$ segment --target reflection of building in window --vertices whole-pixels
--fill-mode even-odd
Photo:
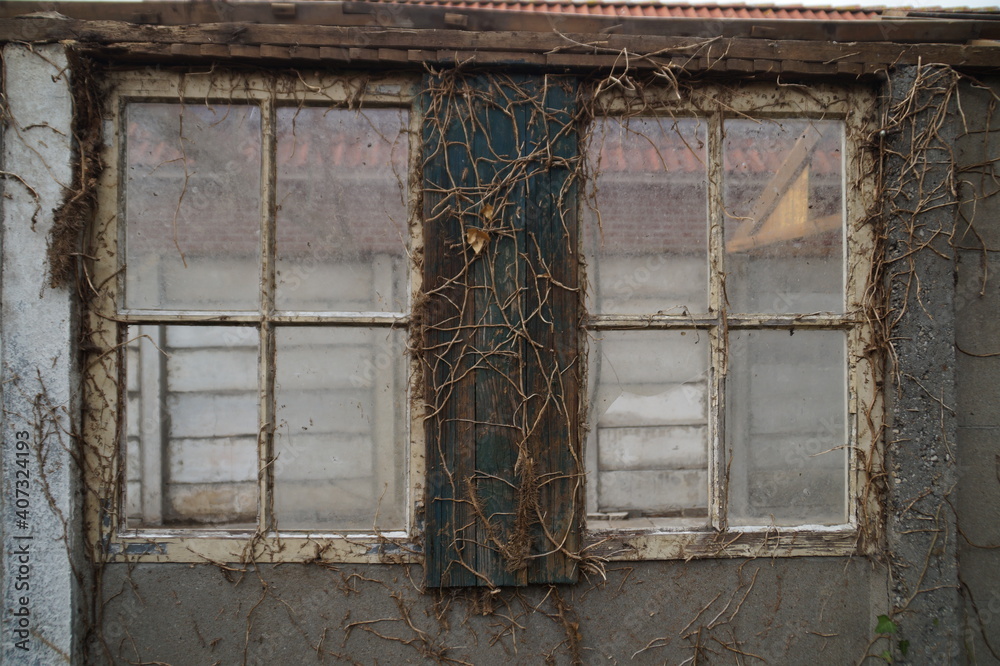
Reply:
[[[724,116],[729,109],[670,109],[669,115],[606,115],[594,121],[587,141],[592,191],[584,238],[588,264],[590,433],[587,445],[589,527],[596,529],[692,531],[825,525],[850,530],[857,506],[849,470],[858,435],[847,401],[863,381],[856,364],[863,327],[858,317],[865,275],[855,273],[863,240],[846,236],[847,220],[859,213],[845,195],[847,178],[857,178],[844,154],[845,115],[812,121],[789,113]],[[813,112],[808,102],[798,112]]]
[[[129,99],[116,121],[126,127],[121,169],[122,216],[118,219],[123,273],[113,315],[122,325],[126,384],[124,526],[135,528],[344,531],[401,533],[407,528],[407,382],[405,339],[410,280],[407,175],[409,159],[408,110],[401,106],[359,109],[302,106],[297,102],[250,94],[246,100],[202,98],[166,103]]]

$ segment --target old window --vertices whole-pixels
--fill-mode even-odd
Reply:
[[[291,558],[316,556],[316,535],[339,535],[320,547],[333,558],[365,558],[378,551],[377,538],[394,539],[405,546],[413,520],[408,395],[412,372],[406,352],[411,296],[410,112],[412,79],[354,80],[344,77],[281,80],[269,77],[195,75],[179,78],[134,73],[117,75],[104,129],[108,145],[101,221],[94,234],[94,281],[101,286],[89,325],[101,351],[95,367],[91,438],[100,456],[93,459],[105,484],[101,542],[108,552],[160,554],[172,559],[266,557],[279,548]],[[109,432],[104,418],[118,412],[119,432]],[[267,536],[254,542],[259,552],[247,551],[250,535]],[[278,545],[285,533],[297,538]]]
[[[708,86],[691,93],[661,96],[609,95],[599,101],[586,145],[591,186],[582,235],[587,262],[589,435],[586,446],[588,526],[609,544],[604,550],[625,557],[673,557],[806,550],[821,541],[829,552],[856,548],[859,521],[863,520],[864,468],[870,456],[876,427],[870,417],[877,407],[872,366],[866,356],[869,305],[866,301],[872,237],[863,220],[867,188],[860,143],[869,102],[863,93],[817,87],[807,91],[752,84],[739,89]]]
[[[92,234],[88,436],[94,490],[93,537],[103,556],[199,560],[424,561],[429,586],[571,582],[583,566],[604,559],[856,552],[863,507],[864,468],[874,451],[878,404],[866,348],[871,233],[861,218],[868,182],[859,143],[868,103],[864,93],[835,87],[703,86],[695,93],[603,94],[591,99],[574,77],[448,73],[423,77],[275,76],[214,74],[178,76],[137,72],[115,74],[106,114],[106,160],[100,216]]]

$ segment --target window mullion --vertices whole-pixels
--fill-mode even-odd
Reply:
[[[273,529],[273,478],[272,467],[275,405],[274,396],[275,354],[273,315],[274,309],[275,276],[274,259],[275,255],[276,179],[276,113],[273,98],[261,99],[262,126],[261,175],[262,190],[261,203],[261,308],[259,377],[258,476],[258,529],[262,531]]]
[[[728,349],[728,337],[726,317],[724,258],[724,212],[722,204],[723,187],[722,132],[722,114],[717,112],[708,117],[708,189],[709,245],[709,311],[715,315],[715,326],[710,330],[711,352],[711,366],[709,408],[709,515],[712,527],[723,532],[727,528],[726,509],[728,496],[724,428],[725,398],[724,387]]]

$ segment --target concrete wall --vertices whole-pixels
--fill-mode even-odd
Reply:
[[[420,569],[391,566],[267,566],[236,573],[209,566],[167,565],[115,566],[104,569],[102,639],[92,645],[95,663],[157,661],[173,664],[414,663],[540,663],[677,664],[696,656],[699,663],[759,663],[735,650],[759,656],[772,664],[855,663],[867,650],[876,611],[885,595],[883,570],[862,559],[828,558],[773,560],[711,561],[623,564],[612,565],[607,582],[595,580],[561,588],[533,587],[520,592],[453,594],[419,593]]]
[[[968,125],[960,130],[955,147],[961,198],[960,225],[954,241],[957,257],[957,283],[955,300],[957,357],[957,420],[958,484],[954,499],[957,514],[959,579],[965,604],[962,637],[970,664],[1000,664],[1000,482],[1000,306],[1000,284],[994,276],[1000,275],[1000,186],[996,179],[1000,169],[1000,112],[996,96],[1000,91],[1000,78],[985,78],[979,86],[967,81],[960,89],[962,105]]]
[[[81,621],[85,615],[79,594],[86,571],[81,562],[79,537],[81,515],[72,437],[79,408],[75,344],[75,291],[72,284],[55,289],[48,287],[46,251],[54,213],[71,181],[71,92],[66,56],[60,46],[8,46],[3,47],[4,111],[2,249],[2,347],[0,371],[3,413],[2,484],[0,495],[2,602],[0,662],[7,664],[61,664],[77,652],[82,638]]]

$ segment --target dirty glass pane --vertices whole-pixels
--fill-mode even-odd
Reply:
[[[797,331],[791,337],[788,331],[730,331],[729,373],[726,384],[726,436],[730,457],[729,524],[749,526],[820,524],[842,524],[847,522],[847,462],[845,333],[840,331]]]
[[[593,331],[589,343],[589,421],[592,427],[587,445],[588,487],[588,524],[591,529],[697,527],[708,524],[708,438],[709,337],[704,331]]]
[[[803,313],[844,311],[844,208],[843,123],[839,121],[800,120],[756,121],[735,119],[725,121],[724,166],[725,246],[726,293],[731,312],[752,313]]]
[[[255,310],[259,309],[260,186],[260,113],[258,107],[245,105],[186,105],[162,103],[132,103],[126,109],[127,137],[125,180],[126,254],[125,307],[139,309],[217,310]]]
[[[408,153],[407,112],[402,109],[369,109],[359,110],[299,107],[277,109],[277,214],[276,307],[281,310],[370,312],[403,312],[408,304],[406,247],[408,234],[406,196]]]
[[[592,176],[585,213],[584,239],[588,281],[588,310],[596,314],[705,313],[708,308],[708,238],[706,126],[703,120],[662,117],[635,117],[631,118],[599,118],[593,122],[587,149],[588,166]]]
[[[371,532],[403,529],[405,512],[406,406],[406,373],[404,331],[378,328],[279,327],[276,331],[277,366],[276,377],[276,430],[274,446],[274,508],[278,529],[345,530]]]
[[[128,326],[126,351],[127,387],[126,468],[127,526],[132,527],[255,527],[257,514],[258,348],[258,328],[250,327],[157,325]]]

